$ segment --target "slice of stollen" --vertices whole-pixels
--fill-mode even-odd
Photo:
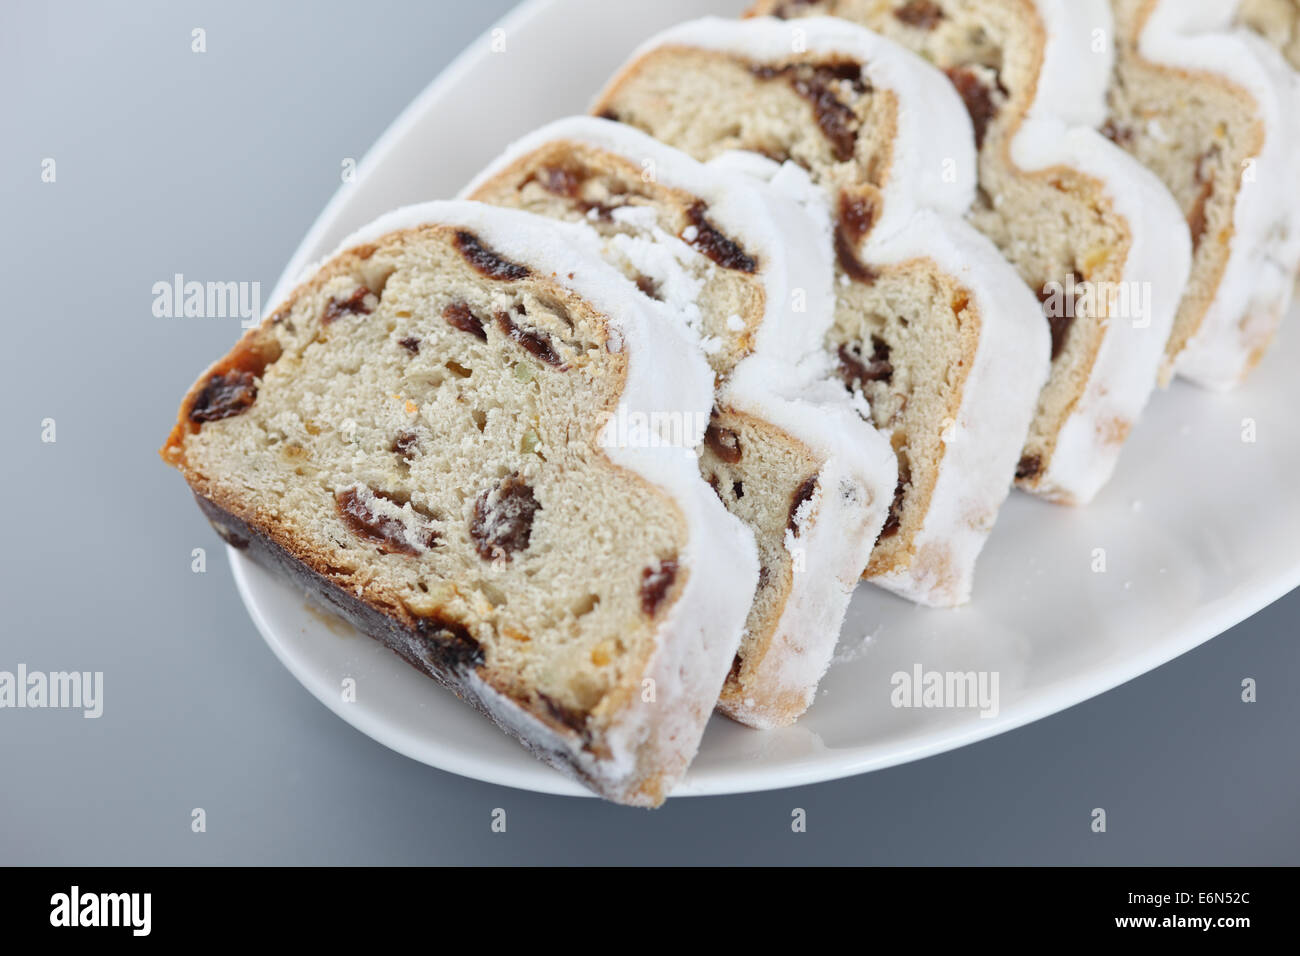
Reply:
[[[1300,251],[1300,106],[1294,75],[1279,53],[1259,37],[1232,25],[1233,2],[1114,0],[1118,57],[1110,89],[1109,135],[1158,174],[1179,200],[1191,230],[1195,253],[1191,280],[1180,306],[1168,352],[1179,374],[1206,388],[1227,389],[1241,382],[1262,358],[1291,302]]]
[[[585,230],[513,211],[457,201],[414,207],[389,214],[353,237],[193,386],[162,454],[187,480],[224,540],[319,596],[367,633],[481,710],[540,757],[612,801],[650,806],[660,803],[691,760],[736,651],[759,571],[752,536],[719,502],[699,473],[693,445],[701,439],[713,401],[712,374],[693,344],[588,247]],[[682,435],[646,424],[687,423]],[[636,423],[628,434],[613,437],[617,421]]]
[[[599,96],[593,111],[629,123],[706,161],[730,150],[748,150],[800,165],[830,194],[833,205],[839,277],[835,320],[825,339],[848,389],[868,400],[874,422],[890,436],[901,475],[890,517],[872,553],[866,577],[915,601],[951,606],[969,599],[977,558],[1011,485],[1037,397],[1047,374],[1048,335],[1036,299],[992,245],[959,218],[974,198],[975,160],[971,122],[947,78],[908,51],[842,19],[819,18],[790,23],[767,19],[740,22],[710,19],[683,24],[647,42]]]
[[[753,11],[791,17],[832,14],[869,27],[912,49],[946,72],[973,117],[979,151],[979,187],[969,220],[994,241],[1040,298],[1052,335],[1053,372],[1042,394],[1017,473],[1021,488],[1059,502],[1081,504],[1090,501],[1111,477],[1128,436],[1156,386],[1174,314],[1189,268],[1189,241],[1176,205],[1155,177],[1096,132],[1105,118],[1105,89],[1113,58],[1111,21],[1104,0],[815,0],[810,3],[760,0]]]
[[[574,117],[550,124],[513,145],[466,189],[466,197],[589,224],[604,236],[604,255],[643,290],[687,317],[715,372],[718,395],[699,467],[724,504],[753,530],[761,557],[760,582],[742,643],[718,706],[725,713],[756,728],[787,725],[804,713],[830,660],[850,598],[890,510],[898,469],[888,442],[855,411],[845,389],[831,386],[826,362],[813,367],[833,317],[831,229],[824,196],[797,167],[736,163],[713,169],[629,126],[591,117]]]

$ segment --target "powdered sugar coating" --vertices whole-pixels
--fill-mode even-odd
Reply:
[[[721,505],[699,473],[694,449],[703,427],[676,446],[638,447],[616,442],[601,443],[612,460],[662,489],[680,507],[689,537],[679,556],[681,594],[664,616],[655,637],[655,649],[641,679],[653,681],[653,695],[637,692],[613,719],[602,742],[609,752],[599,755],[585,748],[577,734],[557,732],[473,675],[468,680],[488,714],[543,759],[614,801],[643,805],[655,805],[680,777],[697,750],[703,730],[736,651],[758,576],[758,560],[751,533]],[[468,229],[502,256],[557,281],[603,313],[618,336],[612,346],[627,352],[627,380],[621,403],[628,416],[669,411],[706,423],[713,403],[713,376],[705,360],[660,305],[639,295],[626,279],[592,252],[599,239],[586,227],[558,223],[525,213],[460,201],[422,204],[391,212],[345,240],[342,249],[363,245],[395,231],[433,224]]]
[[[1160,0],[1153,10],[1140,39],[1140,54],[1152,63],[1199,72],[1217,74],[1252,96],[1265,129],[1265,141],[1249,175],[1241,177],[1233,213],[1234,235],[1225,272],[1199,330],[1177,358],[1175,368],[1180,375],[1208,388],[1227,389],[1238,384],[1271,338],[1290,305],[1300,254],[1300,191],[1295,185],[1300,178],[1300,82],[1277,50],[1244,28],[1233,27],[1238,0]]]

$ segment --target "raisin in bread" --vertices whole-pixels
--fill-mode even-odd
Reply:
[[[1238,12],[1239,22],[1256,31],[1277,48],[1286,58],[1293,68],[1300,70],[1300,0],[1241,0]]]
[[[707,19],[673,28],[644,45],[598,98],[594,111],[638,127],[705,161],[739,149],[802,165],[832,197],[839,276],[834,321],[825,339],[846,386],[861,399],[896,451],[900,474],[891,514],[868,564],[867,578],[917,602],[951,606],[969,599],[976,560],[1010,486],[1047,367],[1048,337],[1036,300],[993,246],[959,218],[973,199],[975,158],[970,120],[945,77],[905,50],[845,21],[822,18],[793,25],[770,19],[741,22]]]
[[[700,477],[692,444],[702,435],[713,400],[712,374],[696,349],[616,272],[586,251],[576,227],[471,203],[434,203],[392,213],[357,235],[194,384],[162,455],[185,475],[204,511],[227,541],[320,595],[362,629],[473,704],[542,758],[613,801],[656,806],[689,764],[734,656],[759,573],[752,538]],[[613,437],[615,419],[662,425]]]
[[[1300,224],[1296,202],[1297,105],[1288,69],[1278,53],[1257,36],[1231,26],[1232,4],[1199,0],[1112,0],[1116,26],[1117,62],[1109,92],[1111,114],[1107,128],[1112,138],[1157,173],[1181,203],[1192,234],[1195,256],[1191,280],[1179,310],[1167,353],[1181,375],[1210,388],[1228,388],[1240,382],[1261,359],[1288,307],[1300,244]]]
[[[594,117],[574,117],[550,124],[517,142],[466,189],[466,197],[589,224],[607,238],[604,254],[648,295],[671,301],[674,313],[688,316],[718,378],[716,401],[700,468],[725,505],[754,532],[761,563],[759,585],[740,649],[718,705],[724,713],[754,727],[790,725],[805,711],[828,664],[853,590],[887,517],[898,475],[889,443],[854,411],[843,388],[826,388],[829,375],[808,375],[833,315],[831,230],[825,199],[798,167],[713,169],[631,127]]]
[[[1021,488],[1057,501],[1080,504],[1091,500],[1113,473],[1126,438],[1154,390],[1173,316],[1189,267],[1188,241],[1177,208],[1157,179],[1094,131],[1105,118],[1104,90],[1111,63],[1109,17],[1104,0],[842,0],[759,0],[754,11],[791,17],[830,13],[863,24],[918,52],[947,73],[971,112],[979,151],[979,190],[969,220],[994,241],[1040,298],[1052,335],[1052,375],[1042,395],[1017,474]],[[1106,38],[1100,53],[1094,45],[1098,36]]]

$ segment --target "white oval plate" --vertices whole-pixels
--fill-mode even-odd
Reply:
[[[1155,398],[1108,490],[1087,510],[1068,510],[1013,494],[983,557],[973,604],[956,612],[922,610],[867,586],[858,589],[836,659],[813,708],[794,729],[757,733],[717,717],[710,723],[701,752],[675,795],[723,794],[803,785],[899,764],[992,736],[1062,710],[1144,673],[1228,629],[1300,584],[1300,442],[1295,440],[1294,413],[1300,402],[1300,337],[1293,322],[1253,379],[1236,394],[1214,395],[1180,384]],[[463,54],[402,114],[361,163],[357,182],[342,187],[304,240],[271,301],[278,301],[308,264],[328,255],[354,229],[396,205],[452,196],[509,141],[551,119],[585,110],[589,99],[633,48],[659,28],[708,12],[735,15],[746,0],[659,0],[655,3],[615,4],[602,0],[531,0],[505,19],[495,37],[487,35]],[[362,732],[410,758],[471,778],[548,793],[585,794],[585,790],[532,758],[485,720],[379,645],[310,609],[301,595],[231,550],[235,580],[255,623],[278,657],[317,698]],[[924,672],[980,672],[997,677],[997,709],[894,707],[893,674]],[[356,679],[356,702],[344,702],[340,687],[347,676]]]

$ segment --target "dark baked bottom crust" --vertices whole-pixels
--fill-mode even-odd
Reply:
[[[498,720],[467,679],[476,668],[463,650],[446,642],[435,640],[362,600],[298,558],[262,530],[195,491],[196,503],[225,542],[248,555],[252,560],[310,596],[323,602],[363,633],[385,645],[407,663],[452,692],[521,743],[530,753],[596,792],[613,800],[626,799],[626,794],[612,793],[589,776],[569,751],[546,746]],[[550,727],[550,731],[570,740],[574,752],[584,745],[579,735],[566,728]],[[521,707],[518,716],[537,719]]]

